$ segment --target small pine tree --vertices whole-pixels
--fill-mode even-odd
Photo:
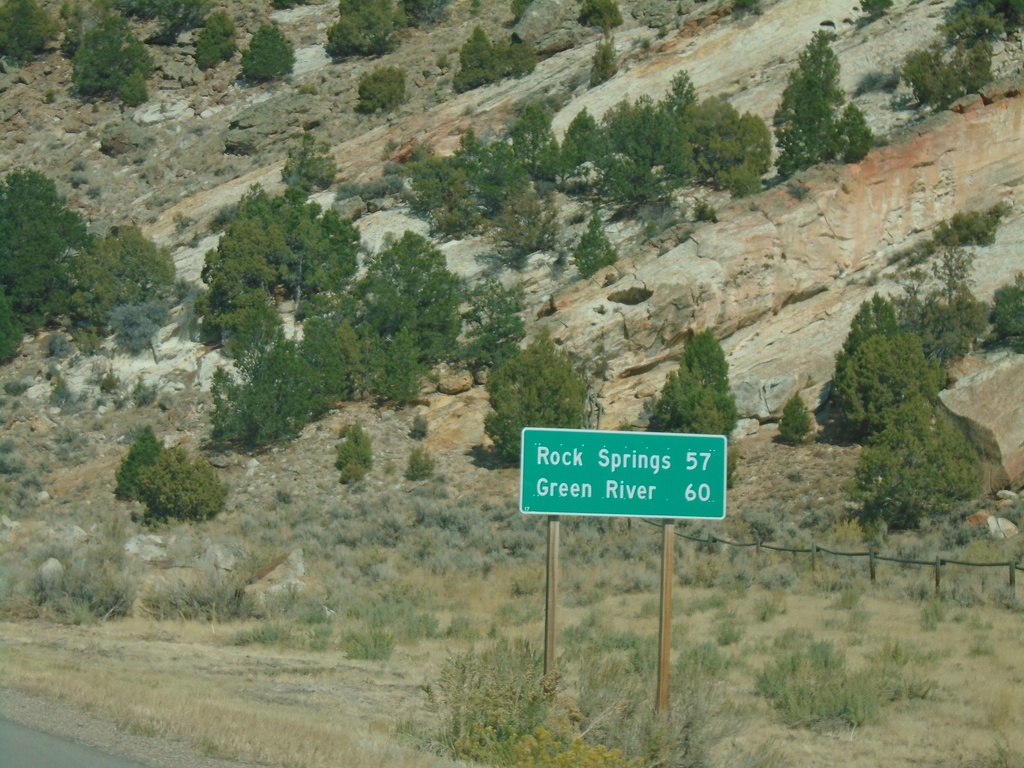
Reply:
[[[435,469],[435,461],[433,457],[425,447],[418,446],[410,452],[406,469],[404,475],[407,480],[416,481],[427,479],[433,476]]]
[[[0,289],[0,362],[6,361],[16,354],[22,341],[23,331],[17,315],[1,287]]]
[[[55,37],[58,31],[58,25],[35,0],[7,0],[0,8],[0,56],[7,56],[16,61],[26,64],[37,54],[42,52],[49,41]]]
[[[152,467],[156,460],[164,450],[163,444],[157,439],[151,427],[146,425],[136,436],[126,456],[120,465],[116,473],[116,481],[115,496],[122,500],[141,500],[140,493],[140,485],[141,477]]]
[[[615,0],[583,0],[577,22],[585,26],[598,26],[606,32],[622,24],[623,20],[621,13]]]
[[[678,369],[669,373],[664,386],[654,406],[650,424],[652,430],[701,434],[713,434],[730,435],[738,420],[735,398],[729,390],[728,365],[723,350],[710,331],[704,331],[695,335],[687,347]]]
[[[606,35],[604,39],[597,44],[593,59],[590,80],[591,87],[604,83],[617,73],[617,65],[615,57],[615,51],[614,40],[610,35]]]
[[[587,228],[573,251],[572,259],[582,277],[588,278],[604,267],[614,264],[618,259],[618,254],[605,234],[602,221],[598,212],[594,211]]]
[[[129,88],[129,96],[138,96],[137,78],[146,79],[153,71],[153,61],[145,45],[135,36],[126,20],[118,14],[109,14],[98,27],[84,34],[81,43],[74,54],[72,80],[79,94],[87,98],[98,96],[120,96],[126,81],[131,77],[136,77],[136,84]]]
[[[303,133],[297,146],[291,147],[287,153],[287,159],[282,169],[282,180],[291,187],[297,187],[307,193],[326,189],[332,184],[337,173],[337,166],[331,154],[329,145],[325,142],[317,142],[312,133]]]
[[[484,419],[485,432],[494,442],[495,450],[500,458],[511,463],[518,463],[521,444],[521,432],[524,427],[545,427],[578,428],[582,426],[586,407],[587,389],[585,382],[564,353],[558,349],[546,332],[518,354],[512,357],[492,372],[488,380],[487,388],[493,410]]]
[[[865,13],[870,21],[874,21],[884,16],[887,11],[890,10],[893,4],[893,0],[861,0],[860,5],[861,11]]]
[[[1024,273],[1019,273],[1013,283],[1005,285],[996,291],[992,313],[993,335],[997,342],[1006,344],[1018,352],[1024,352]]]
[[[372,469],[373,464],[371,440],[359,424],[354,424],[345,431],[343,441],[337,445],[335,467],[341,471],[340,481],[343,485],[359,481]]]
[[[234,23],[225,11],[219,10],[210,14],[207,18],[197,37],[195,54],[197,66],[201,69],[205,70],[231,58],[237,50],[236,31]]]
[[[219,481],[213,468],[205,461],[191,461],[183,448],[170,448],[161,452],[153,463],[142,475],[138,483],[139,500],[145,503],[147,510],[143,521],[147,523],[158,523],[170,520],[199,521],[210,519],[223,509],[227,494],[226,487]]]
[[[356,110],[363,113],[371,113],[381,111],[391,111],[406,101],[408,97],[406,87],[407,72],[399,67],[388,66],[379,68],[361,77],[358,84],[359,99]]]
[[[280,29],[273,25],[265,24],[259,28],[253,36],[248,49],[243,52],[241,64],[243,76],[253,82],[265,82],[291,73],[295,62],[294,49]]]
[[[786,404],[779,425],[779,436],[782,441],[792,444],[804,443],[812,436],[812,427],[810,414],[803,400],[799,394],[795,394]]]

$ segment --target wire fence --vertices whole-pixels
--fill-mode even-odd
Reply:
[[[1021,564],[1016,560],[1001,562],[975,562],[948,558],[938,555],[928,560],[905,558],[881,555],[870,549],[866,551],[844,551],[824,547],[812,542],[809,547],[786,547],[754,541],[750,542],[739,542],[710,535],[697,536],[675,531],[676,537],[709,546],[716,544],[741,548],[755,548],[758,552],[762,550],[799,555],[809,555],[811,572],[816,570],[820,556],[827,555],[844,558],[862,558],[866,560],[871,583],[876,583],[877,563],[882,562],[904,565],[929,567],[933,569],[936,595],[941,590],[942,570],[944,566],[958,566],[972,568],[1000,568],[1007,572],[1008,586],[1015,587],[1017,570],[1022,570]],[[652,525],[662,525],[649,520],[644,520]]]

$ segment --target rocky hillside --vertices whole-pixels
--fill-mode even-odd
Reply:
[[[599,33],[577,25],[573,0],[536,0],[514,31],[543,53],[534,74],[455,95],[451,86],[459,47],[478,23],[496,36],[510,33],[508,2],[455,0],[443,24],[404,31],[397,51],[379,59],[332,62],[324,52],[325,31],[338,14],[332,2],[269,12],[264,3],[239,3],[240,47],[267,18],[277,23],[297,48],[296,70],[286,81],[251,87],[240,81],[238,57],[206,73],[195,67],[191,34],[153,52],[158,63],[148,102],[138,109],[78,101],[70,88],[70,64],[55,51],[23,68],[0,73],[1,159],[5,167],[29,166],[50,175],[97,230],[131,221],[174,252],[179,277],[198,282],[204,254],[217,243],[216,215],[256,183],[275,191],[289,137],[305,130],[330,143],[346,191],[377,177],[419,143],[450,153],[468,128],[485,137],[499,136],[518,107],[535,99],[557,108],[553,123],[559,134],[583,107],[598,117],[623,98],[662,97],[675,73],[688,71],[701,97],[717,95],[770,121],[797,56],[816,29],[834,30],[844,89],[861,106],[881,143],[860,163],[819,168],[739,202],[701,188],[678,193],[671,218],[621,218],[609,229],[623,259],[586,280],[557,265],[557,253],[535,253],[519,275],[525,286],[531,330],[545,327],[579,359],[601,364],[596,386],[606,427],[644,422],[646,401],[658,391],[692,333],[711,328],[724,344],[743,415],[762,423],[774,420],[794,391],[816,408],[825,404],[835,355],[861,302],[876,291],[893,292],[899,272],[893,257],[954,213],[1004,202],[1012,206],[995,245],[978,252],[975,290],[986,301],[1023,266],[1018,252],[1024,225],[1017,199],[1024,176],[1021,41],[999,42],[994,67],[1000,80],[985,93],[959,102],[953,111],[931,114],[916,107],[906,90],[860,92],[866,78],[895,69],[905,54],[932,39],[947,2],[901,2],[882,20],[864,24],[857,0],[765,0],[761,14],[736,14],[728,1],[621,1],[625,24],[615,33],[618,75],[591,89],[588,76]],[[60,361],[71,387],[93,392],[98,370],[113,370],[123,382],[141,381],[176,397],[180,426],[194,443],[203,438],[202,406],[214,367],[226,364],[217,351],[179,340],[169,327],[152,358],[126,358],[108,350],[98,357]],[[992,486],[1022,482],[1021,361],[1015,357],[1000,361],[999,398],[973,396],[967,374],[949,408],[972,422],[987,452]],[[486,394],[477,386],[462,394],[432,394],[424,400],[440,428],[434,439],[463,450],[482,443]],[[391,115],[366,117],[354,111],[358,77],[383,63],[409,70],[413,98]],[[365,247],[373,252],[389,233],[428,230],[396,196],[356,204]],[[28,379],[27,401],[44,411],[49,392],[38,340],[4,372],[4,379]],[[442,243],[450,268],[471,281],[483,274],[491,242],[477,238]],[[571,246],[582,228],[566,200],[560,245]],[[689,211],[698,196],[717,207],[717,223],[697,223]],[[982,359],[966,364],[965,373],[991,367]],[[334,191],[319,196],[323,205],[333,204]],[[23,413],[13,421],[43,419]]]

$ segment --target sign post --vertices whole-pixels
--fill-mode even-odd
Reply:
[[[727,444],[725,436],[664,433],[528,428],[522,430],[521,451],[520,512],[548,516],[548,559],[545,634],[545,674],[554,670],[557,565],[558,551],[558,515],[637,517],[662,519],[663,525],[663,550],[656,711],[667,714],[671,618],[671,590],[675,519],[724,519],[726,504]]]

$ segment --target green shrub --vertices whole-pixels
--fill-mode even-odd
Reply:
[[[978,460],[975,449],[957,427],[936,413],[933,406],[921,397],[913,397],[887,413],[883,428],[873,435],[857,464],[851,495],[862,506],[862,517],[869,526],[883,521],[890,529],[916,528],[922,520],[949,512],[957,502],[969,500],[977,494],[979,477]]]
[[[654,406],[650,425],[652,430],[687,433],[728,435],[735,427],[738,417],[735,400],[729,389],[728,376],[728,365],[721,347],[711,331],[704,331],[695,335],[687,347],[678,369],[670,372]]]
[[[795,394],[786,404],[779,425],[779,436],[783,441],[793,444],[806,442],[812,436],[812,429],[811,418],[807,408],[799,394]]]
[[[318,393],[316,389],[317,378],[308,361],[301,355],[295,342],[285,338],[279,326],[265,329],[257,327],[240,337],[235,344],[237,379],[223,369],[215,371],[211,389],[214,411],[211,417],[211,437],[215,443],[236,445],[248,450],[294,438],[310,420]]]
[[[1019,273],[1013,283],[1003,286],[995,292],[994,305],[992,310],[993,338],[998,342],[1009,346],[1019,352],[1024,352],[1024,273]]]
[[[170,448],[160,452],[152,464],[141,473],[137,484],[139,500],[148,508],[142,520],[147,523],[165,522],[169,520],[198,521],[210,519],[223,509],[227,494],[225,486],[219,481],[213,468],[203,460],[191,461],[183,448]]]
[[[535,179],[554,180],[557,173],[559,151],[558,144],[551,127],[551,116],[544,107],[536,103],[531,103],[524,107],[509,130],[513,155],[529,172]]]
[[[573,251],[572,259],[582,277],[587,278],[591,276],[603,267],[613,265],[618,259],[618,254],[606,236],[599,213],[594,210],[587,228]]]
[[[164,44],[172,44],[182,32],[199,27],[211,9],[212,4],[211,0],[114,0],[113,5],[116,9],[126,15],[148,20],[158,20],[160,24],[159,29],[154,37],[155,41]]]
[[[734,196],[739,197],[760,191],[762,177],[771,167],[771,134],[763,119],[749,113],[741,114],[725,100],[713,98],[683,109],[690,132],[695,139],[694,156],[697,178],[721,189],[728,189]]]
[[[114,307],[110,312],[108,326],[114,334],[118,347],[136,355],[150,347],[154,336],[160,328],[162,322],[167,316],[168,307],[166,301],[154,301],[134,304],[124,304]]]
[[[510,7],[513,17],[513,22],[518,22],[523,16],[534,0],[511,0]]]
[[[241,64],[243,77],[253,82],[264,82],[291,74],[295,61],[294,49],[280,30],[276,26],[264,24],[255,32],[248,48],[242,54]]]
[[[237,50],[236,31],[234,23],[225,11],[219,10],[210,14],[205,21],[197,36],[195,55],[197,66],[203,70],[211,68],[223,61],[229,60]]]
[[[416,447],[410,453],[404,476],[407,480],[414,481],[427,479],[433,476],[435,469],[435,461],[433,457],[427,449],[423,447]]]
[[[597,26],[603,29],[606,33],[611,29],[620,25],[624,22],[621,13],[615,0],[582,0],[578,21],[581,25],[590,26]]]
[[[874,21],[884,16],[887,11],[890,10],[893,4],[893,0],[860,0],[860,10],[868,16],[869,20]]]
[[[523,267],[527,256],[538,251],[553,249],[557,242],[557,210],[551,196],[540,196],[533,187],[525,187],[510,194],[495,222],[495,236],[501,245],[505,262],[508,266],[518,269]]]
[[[394,34],[401,25],[402,12],[395,10],[392,0],[340,0],[338,5],[339,15],[338,21],[328,29],[326,49],[328,54],[335,59],[353,55],[366,56],[377,56],[386,54],[393,50],[395,44]]]
[[[371,441],[358,423],[351,426],[345,431],[342,442],[337,445],[335,465],[341,472],[340,482],[347,484],[361,480],[373,465]]]
[[[490,374],[487,385],[492,411],[485,416],[484,426],[486,434],[493,440],[498,457],[507,462],[518,462],[521,442],[521,432],[524,427],[549,427],[578,428],[583,426],[588,388],[565,354],[556,348],[549,335],[543,334],[522,351],[505,361]]]
[[[435,23],[443,17],[452,0],[400,0],[406,21],[415,26],[422,26]]]
[[[145,426],[135,437],[128,452],[118,469],[116,477],[118,486],[114,489],[114,496],[125,501],[140,501],[139,483],[143,475],[154,466],[158,458],[164,451],[164,445],[153,432],[153,427]]]
[[[905,57],[900,72],[902,78],[910,87],[919,104],[937,109],[944,109],[957,99],[976,91],[992,79],[991,65],[992,47],[986,39],[973,42],[958,42],[948,53],[942,41],[937,41],[927,48],[914,50]]]
[[[521,316],[524,306],[521,286],[505,288],[495,278],[485,280],[472,290],[468,296],[469,308],[462,316],[464,341],[460,356],[475,369],[495,367],[517,353],[519,343],[525,336],[525,324]]]
[[[138,79],[146,80],[153,71],[152,59],[145,45],[134,35],[125,19],[117,14],[110,14],[95,28],[85,33],[73,59],[72,81],[79,94],[87,98],[96,96],[105,97],[121,96],[124,87],[129,78],[134,76],[135,80],[128,90],[130,96],[138,96]]]
[[[386,630],[377,628],[370,628],[365,630],[349,632],[345,638],[345,645],[347,657],[351,659],[370,661],[387,661],[393,653],[396,644],[393,635]]]
[[[993,206],[986,211],[956,212],[950,219],[940,222],[936,227],[931,240],[937,245],[952,248],[973,245],[990,245],[994,243],[1001,219],[1009,212],[1008,206],[1004,203]]]
[[[0,362],[4,362],[15,355],[20,347],[23,336],[23,331],[17,315],[1,287],[0,290]]]
[[[333,182],[337,172],[337,166],[326,142],[317,142],[312,133],[303,133],[297,146],[289,148],[286,161],[282,169],[282,179],[287,185],[301,189],[305,193],[327,189]]]
[[[404,69],[392,66],[378,68],[360,78],[358,85],[359,100],[357,110],[364,113],[371,113],[379,111],[392,111],[407,100],[406,84],[407,74]]]
[[[536,65],[536,54],[531,46],[526,42],[492,43],[482,28],[477,25],[461,48],[459,56],[460,68],[453,81],[455,92],[460,93],[509,77],[520,77],[533,71]]]
[[[27,63],[37,54],[42,52],[46,45],[58,34],[58,25],[35,0],[7,0],[0,8],[0,57],[8,57],[20,63]]]
[[[591,88],[612,78],[617,72],[617,65],[615,55],[614,39],[610,35],[606,35],[604,39],[597,44],[593,58],[590,79]]]
[[[555,680],[543,677],[541,654],[526,642],[507,642],[502,638],[495,647],[482,651],[472,650],[450,657],[442,668],[436,686],[427,687],[428,704],[441,716],[442,730],[438,737],[446,752],[457,759],[495,765],[509,765],[516,744],[524,737],[535,733],[545,722],[555,691]]]

